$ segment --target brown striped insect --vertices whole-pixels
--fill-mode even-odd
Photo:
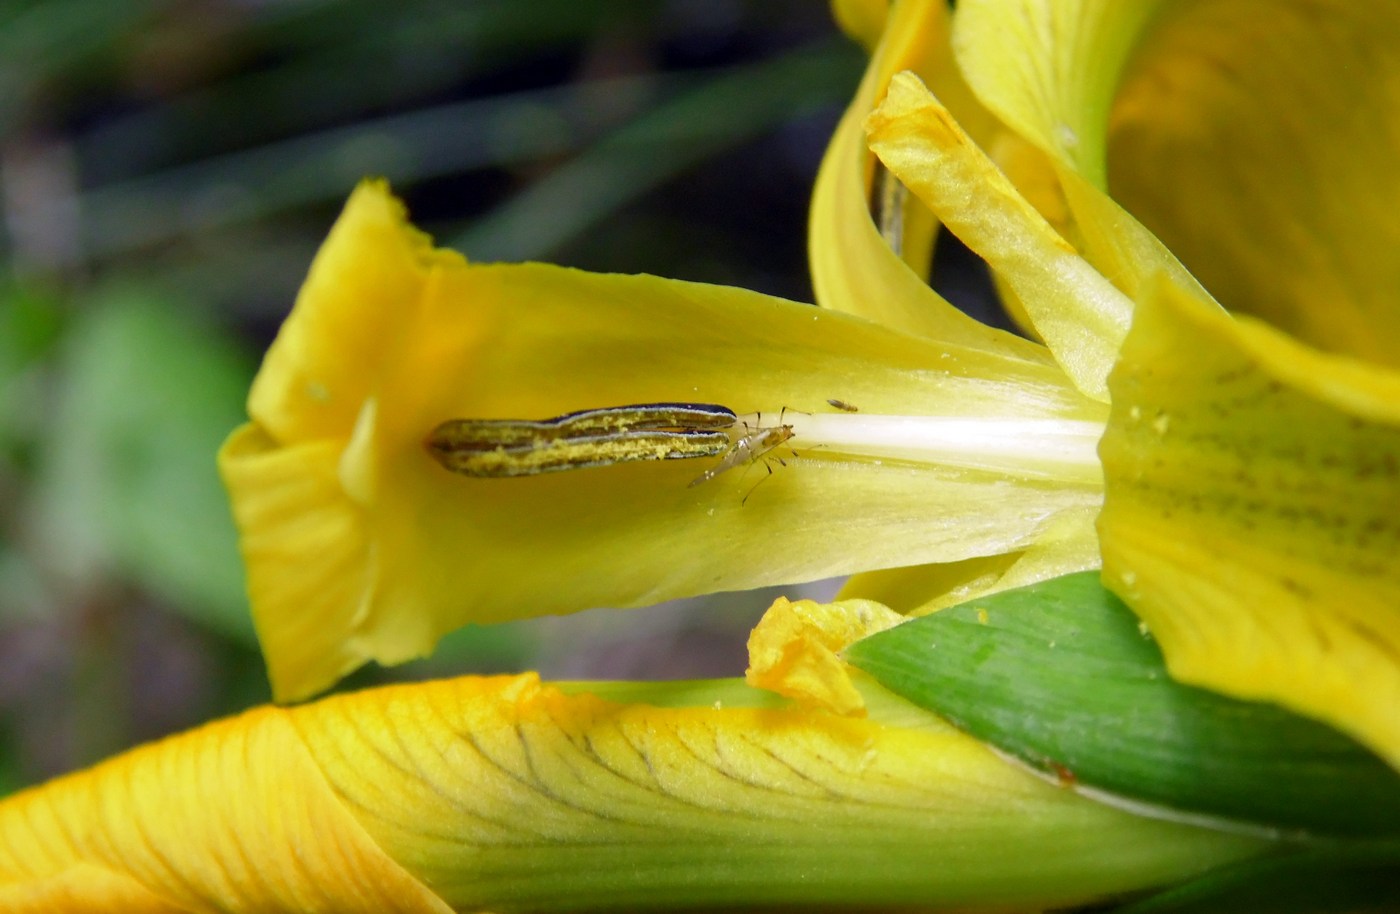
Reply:
[[[715,404],[651,403],[582,410],[543,420],[501,419],[453,419],[442,423],[431,432],[424,444],[429,452],[444,468],[470,477],[506,478],[648,460],[688,459],[723,455],[734,443],[726,431],[738,420],[731,410]]]

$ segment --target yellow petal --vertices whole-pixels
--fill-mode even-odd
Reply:
[[[871,148],[910,189],[1011,287],[1065,371],[1087,395],[1106,400],[1105,380],[1131,316],[1132,304],[1044,220],[977,146],[913,74],[899,74],[890,83],[888,95],[867,123]]]
[[[1014,131],[1100,188],[1104,187],[1104,154],[1107,118],[1122,68],[1139,36],[1166,0],[1140,0],[1128,4],[1112,0],[962,0],[957,7],[952,41],[962,72],[979,99]]]
[[[874,160],[867,146],[863,124],[894,73],[909,68],[924,75],[949,95],[965,99],[964,114],[971,124],[985,120],[985,114],[979,114],[955,70],[947,44],[947,9],[942,0],[920,0],[896,4],[856,95],[842,119],[826,151],[813,193],[809,233],[809,256],[816,299],[825,308],[858,314],[907,332],[1037,362],[1045,362],[1045,352],[1024,341],[981,324],[951,306],[925,283],[935,226],[920,214],[925,212],[916,199],[907,200],[902,253],[893,251],[871,218],[870,203]]]
[[[869,50],[875,47],[884,28],[890,4],[888,0],[832,0],[832,13],[841,29],[865,46]]]
[[[1095,528],[1098,508],[1084,508],[1062,512],[1043,528],[1033,545],[1022,551],[979,557],[958,562],[859,573],[849,578],[839,594],[842,599],[859,598],[877,602],[906,615],[923,615],[986,595],[1100,567],[1101,562],[1098,537]]]
[[[1152,29],[1127,73],[1112,112],[1109,175],[1113,193],[1167,243],[1225,306],[1257,315],[1321,349],[1349,353],[1394,367],[1400,365],[1400,260],[1395,253],[1400,247],[1400,172],[1395,167],[1400,125],[1400,5],[1335,1],[1230,0],[1180,5]]]
[[[60,900],[58,911],[173,910],[249,912],[627,910],[681,901],[687,906],[895,905],[991,912],[1068,906],[1177,881],[1269,849],[1269,842],[1129,815],[1084,798],[1004,762],[979,742],[944,726],[903,726],[889,717],[860,719],[772,707],[768,695],[729,681],[655,689],[666,705],[623,704],[541,683],[532,676],[465,678],[346,694],[293,709],[263,708],[180,735],[0,802],[0,902],[6,910],[41,910],[34,899]],[[916,722],[927,715],[892,712]]]
[[[0,910],[41,912],[170,911],[285,912],[414,912],[448,914],[449,907],[379,848],[321,775],[286,712],[264,708],[123,755],[92,769],[13,796],[0,804]]]
[[[1067,861],[1087,852],[1074,876],[1102,885],[1121,880],[1124,859],[1167,849],[1196,861],[1253,852],[1256,842],[1124,816],[1002,763],[979,743],[952,730],[927,731],[806,711],[704,706],[676,708],[617,704],[586,694],[566,694],[531,677],[461,680],[330,699],[297,718],[311,751],[323,759],[329,779],[381,844],[459,909],[547,909],[562,896],[573,905],[625,909],[683,892],[687,904],[747,906],[768,903],[882,904],[902,901],[976,909],[1052,906],[1045,887],[1065,881]],[[1013,850],[1035,833],[1041,851],[1019,860]],[[1143,834],[1111,833],[1126,822]]]
[[[1162,0],[1125,3],[1110,0],[977,0],[957,6],[952,40],[959,64],[978,99],[1015,132],[1021,143],[1002,139],[988,152],[1062,237],[1075,247],[1088,263],[1130,298],[1137,298],[1158,273],[1165,272],[1177,283],[1205,294],[1168,248],[1105,193],[1105,143],[1110,109],[1121,73],[1142,33],[1155,21]],[[1026,301],[1035,328],[1046,320],[1035,309],[1072,307],[1071,302]],[[1190,194],[1175,193],[1176,199],[1197,197],[1196,187],[1184,182],[1170,187],[1191,187]],[[1147,178],[1158,187],[1169,186],[1158,175]],[[1119,342],[1124,326],[1111,328]],[[1029,153],[1022,144],[1030,144],[1040,155]]]
[[[1106,476],[1106,503],[1099,523],[1106,579],[1150,625],[1176,677],[1242,698],[1268,700],[1337,726],[1400,767],[1400,493],[1400,376],[1356,360],[1321,354],[1251,319],[1233,319],[1170,285],[1142,304],[1112,380],[1113,415],[1100,449]]]
[[[884,606],[867,600],[851,600],[823,605],[807,599],[794,603],[780,597],[765,613],[752,632],[748,642],[749,664],[745,679],[752,686],[773,691],[807,705],[841,715],[865,714],[865,701],[851,681],[851,671],[838,656],[839,652],[855,641],[899,623],[903,617]]]
[[[253,610],[278,698],[305,697],[369,658],[394,663],[427,653],[440,635],[461,625],[600,606],[642,606],[676,596],[820,578],[855,570],[942,561],[1024,548],[1059,511],[1097,504],[1098,479],[1058,480],[947,466],[853,459],[816,447],[784,465],[733,470],[702,486],[687,486],[709,464],[690,461],[639,463],[510,479],[470,479],[439,467],[422,443],[433,427],[450,418],[545,418],[592,407],[667,401],[718,403],[740,412],[831,411],[830,397],[857,403],[863,413],[1102,420],[1102,408],[1078,394],[1055,366],[897,333],[863,320],[738,290],[644,277],[602,276],[544,266],[475,266],[427,250],[381,186],[367,185],[353,196],[253,388],[250,425],[231,436],[220,457],[242,538]],[[326,270],[345,264],[341,282]]]

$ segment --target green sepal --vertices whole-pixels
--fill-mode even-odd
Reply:
[[[984,597],[897,626],[851,645],[846,659],[898,694],[941,715],[972,734],[1071,788],[1084,789],[1152,814],[1244,825],[1287,835],[1382,836],[1400,834],[1400,775],[1355,742],[1323,725],[1271,705],[1237,700],[1171,680],[1156,642],[1125,605],[1101,585],[1097,572],[1086,572]]]

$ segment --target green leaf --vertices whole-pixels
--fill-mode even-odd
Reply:
[[[1097,572],[1087,572],[985,597],[892,628],[849,647],[846,658],[895,692],[948,718],[963,729],[1063,783],[1152,814],[1245,824],[1285,833],[1373,836],[1400,834],[1400,776],[1364,748],[1325,726],[1270,705],[1240,701],[1172,681],[1155,642],[1129,609],[1100,584]]]

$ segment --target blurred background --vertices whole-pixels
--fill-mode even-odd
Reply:
[[[421,227],[476,260],[542,259],[594,270],[653,273],[811,300],[804,250],[807,197],[825,141],[859,77],[864,55],[834,29],[826,5],[805,0],[561,0],[385,3],[374,0],[5,0],[0,5],[0,738],[0,793],[92,762],[123,748],[269,699],[248,616],[234,534],[213,457],[223,437],[242,420],[247,385],[341,203],[362,175],[386,175]],[[696,600],[646,613],[604,611],[457,633],[430,662],[357,675],[350,687],[388,679],[537,668],[557,678],[672,678],[742,674],[746,633],[773,593]]]

